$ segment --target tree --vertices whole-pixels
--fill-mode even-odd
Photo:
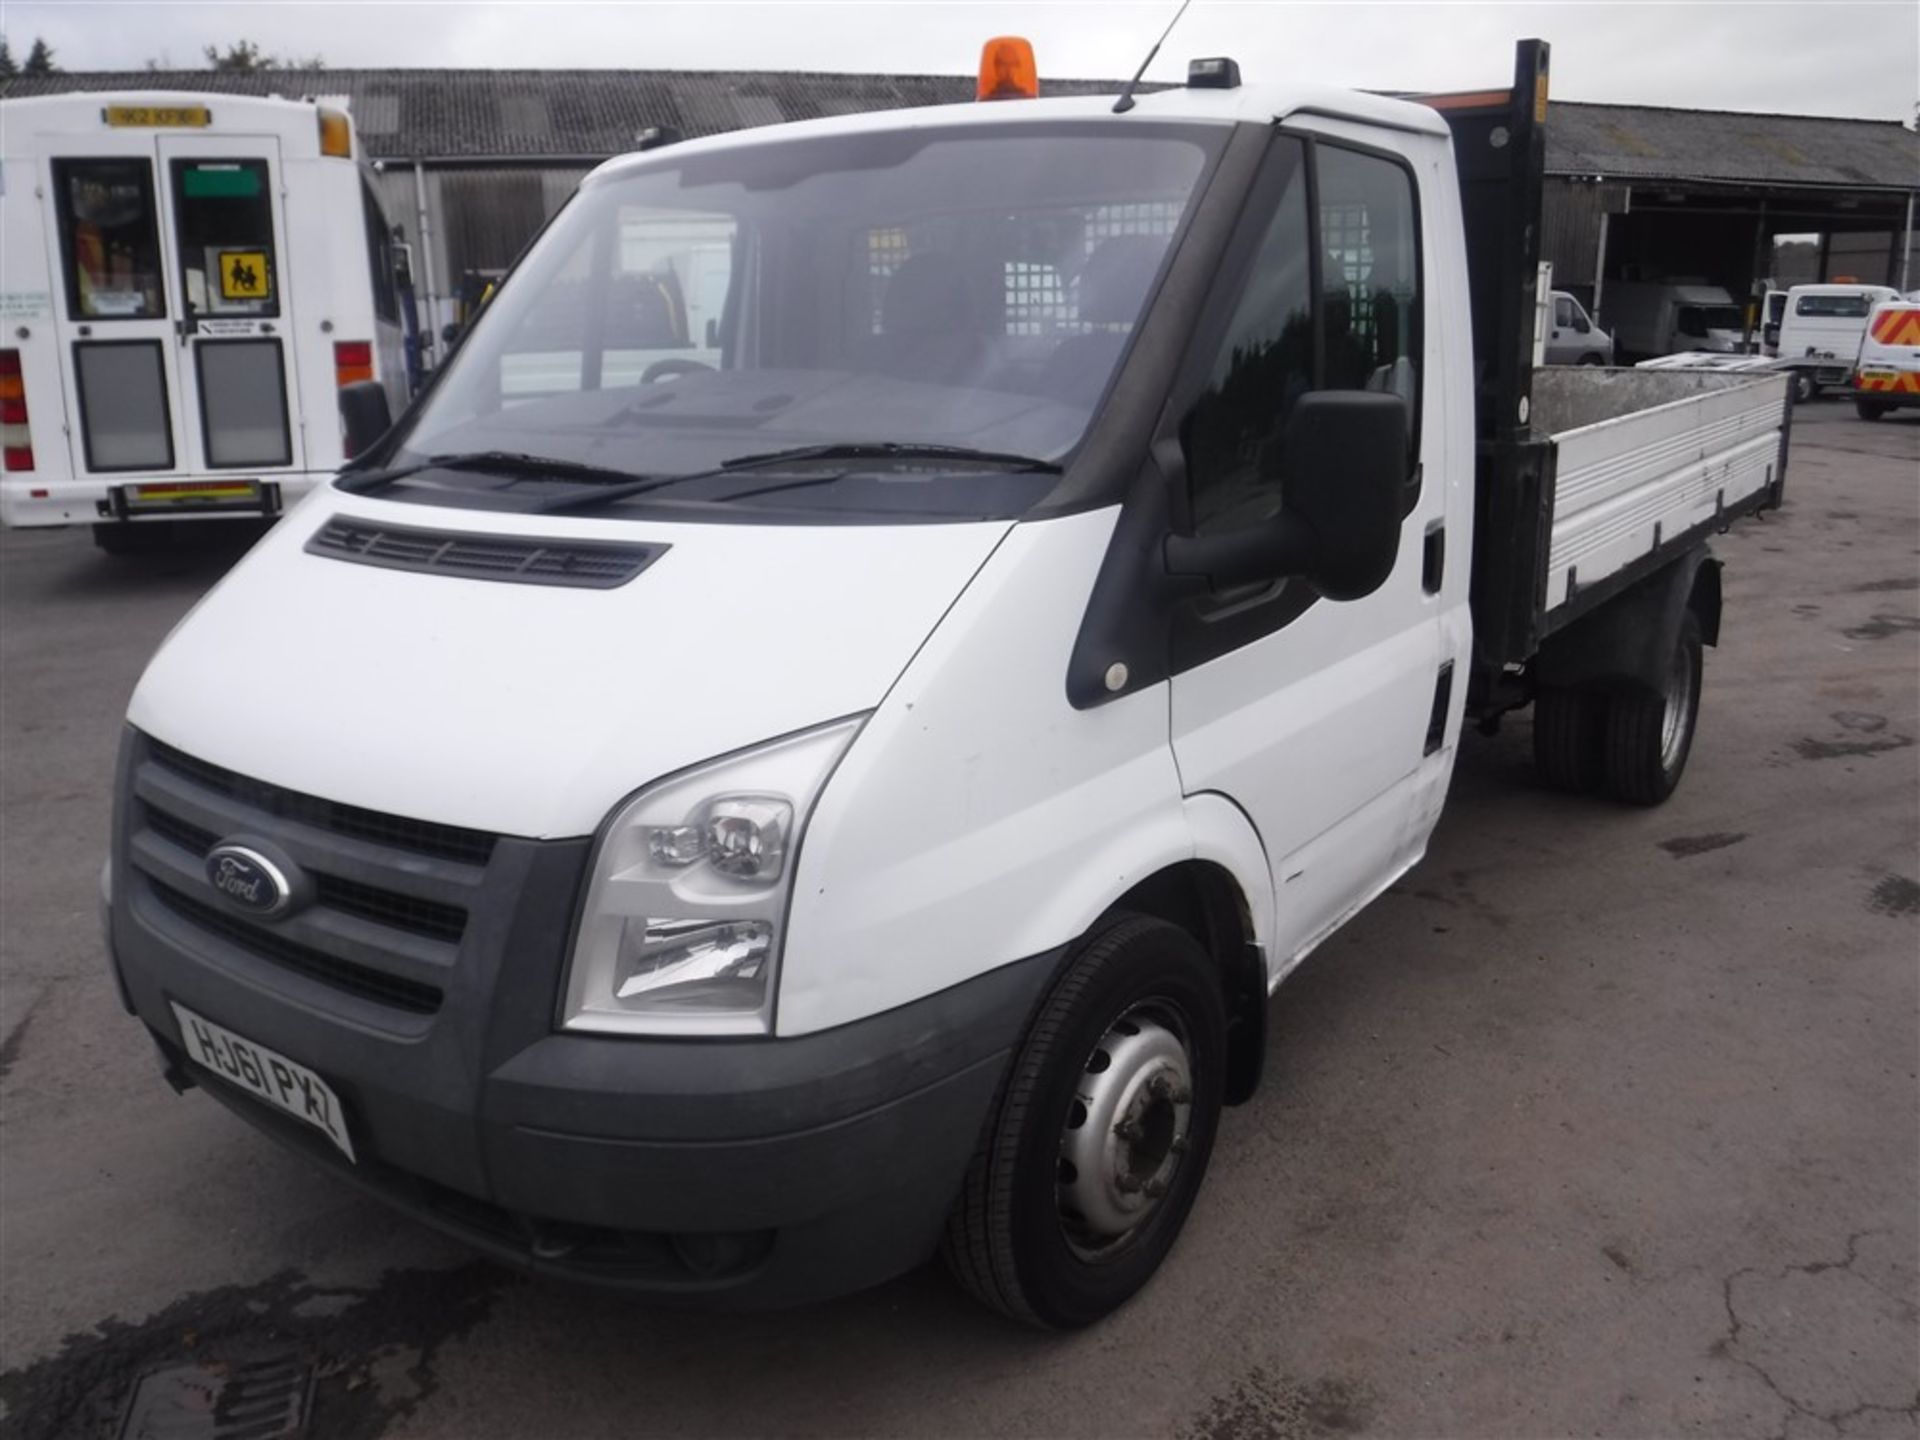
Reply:
[[[27,75],[47,75],[59,73],[59,68],[54,62],[53,51],[42,38],[36,38],[20,73]]]
[[[4,37],[0,35],[0,79],[8,79],[18,74],[19,68]]]
[[[226,47],[224,52],[214,45],[204,47],[204,55],[210,67],[217,71],[253,72],[286,69],[324,69],[324,60],[318,56],[301,58],[276,56],[266,52],[256,43],[244,37]]]

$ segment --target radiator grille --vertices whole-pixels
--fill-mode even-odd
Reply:
[[[175,915],[255,956],[354,995],[414,1014],[432,1014],[439,1010],[443,997],[441,989],[337,957],[234,917],[157,880],[151,880],[154,897]]]

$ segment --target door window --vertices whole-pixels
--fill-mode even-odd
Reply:
[[[1369,389],[1399,394],[1407,403],[1417,456],[1422,321],[1415,197],[1410,173],[1391,160],[1317,143],[1310,158],[1317,170],[1318,214],[1309,216],[1307,177],[1309,154],[1298,142],[1282,138],[1268,163],[1284,171],[1277,200],[1224,331],[1214,345],[1206,381],[1181,426],[1196,533],[1218,532],[1271,517],[1279,508],[1286,420],[1300,394],[1312,389]],[[1320,259],[1318,290],[1312,282],[1312,256]]]
[[[1557,297],[1554,301],[1554,326],[1564,329],[1575,329],[1573,301],[1566,297]]]
[[[286,466],[292,463],[281,344],[276,338],[202,340],[193,345],[208,465],[217,468]]]
[[[163,318],[166,313],[155,211],[152,165],[145,159],[55,159],[52,167],[69,314],[74,320],[101,321]]]
[[[1297,142],[1280,141],[1291,153],[1277,158],[1290,169],[1252,267],[1211,363],[1204,388],[1182,424],[1182,440],[1191,484],[1195,530],[1201,533],[1229,529],[1270,517],[1279,507],[1280,439],[1295,400],[1315,383],[1311,247],[1305,158]]]
[[[78,383],[82,436],[88,468],[93,471],[166,470],[173,468],[173,449],[162,344],[156,340],[81,342],[74,347],[75,371]]]
[[[213,160],[175,160],[173,164],[176,222],[186,313],[195,319],[277,316],[280,312],[277,259],[272,220],[272,204],[267,161],[256,159]]]

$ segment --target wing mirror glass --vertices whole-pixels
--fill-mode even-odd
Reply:
[[[343,429],[343,446],[347,459],[364,454],[386,433],[392,423],[388,399],[384,388],[378,381],[366,380],[348,384],[339,390],[339,400]]]
[[[1316,391],[1300,397],[1290,415],[1278,453],[1263,460],[1269,482],[1278,484],[1282,508],[1273,518],[1217,533],[1167,537],[1165,563],[1172,575],[1202,578],[1215,590],[1283,578],[1300,578],[1328,600],[1355,600],[1375,592],[1390,574],[1398,554],[1410,464],[1408,405],[1399,395],[1367,391]]]

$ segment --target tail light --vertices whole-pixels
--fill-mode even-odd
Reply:
[[[366,341],[341,341],[334,344],[334,354],[337,385],[341,387],[354,383],[374,379],[372,344]]]
[[[31,472],[35,469],[20,353],[17,349],[0,349],[0,445],[3,449],[5,472]]]

